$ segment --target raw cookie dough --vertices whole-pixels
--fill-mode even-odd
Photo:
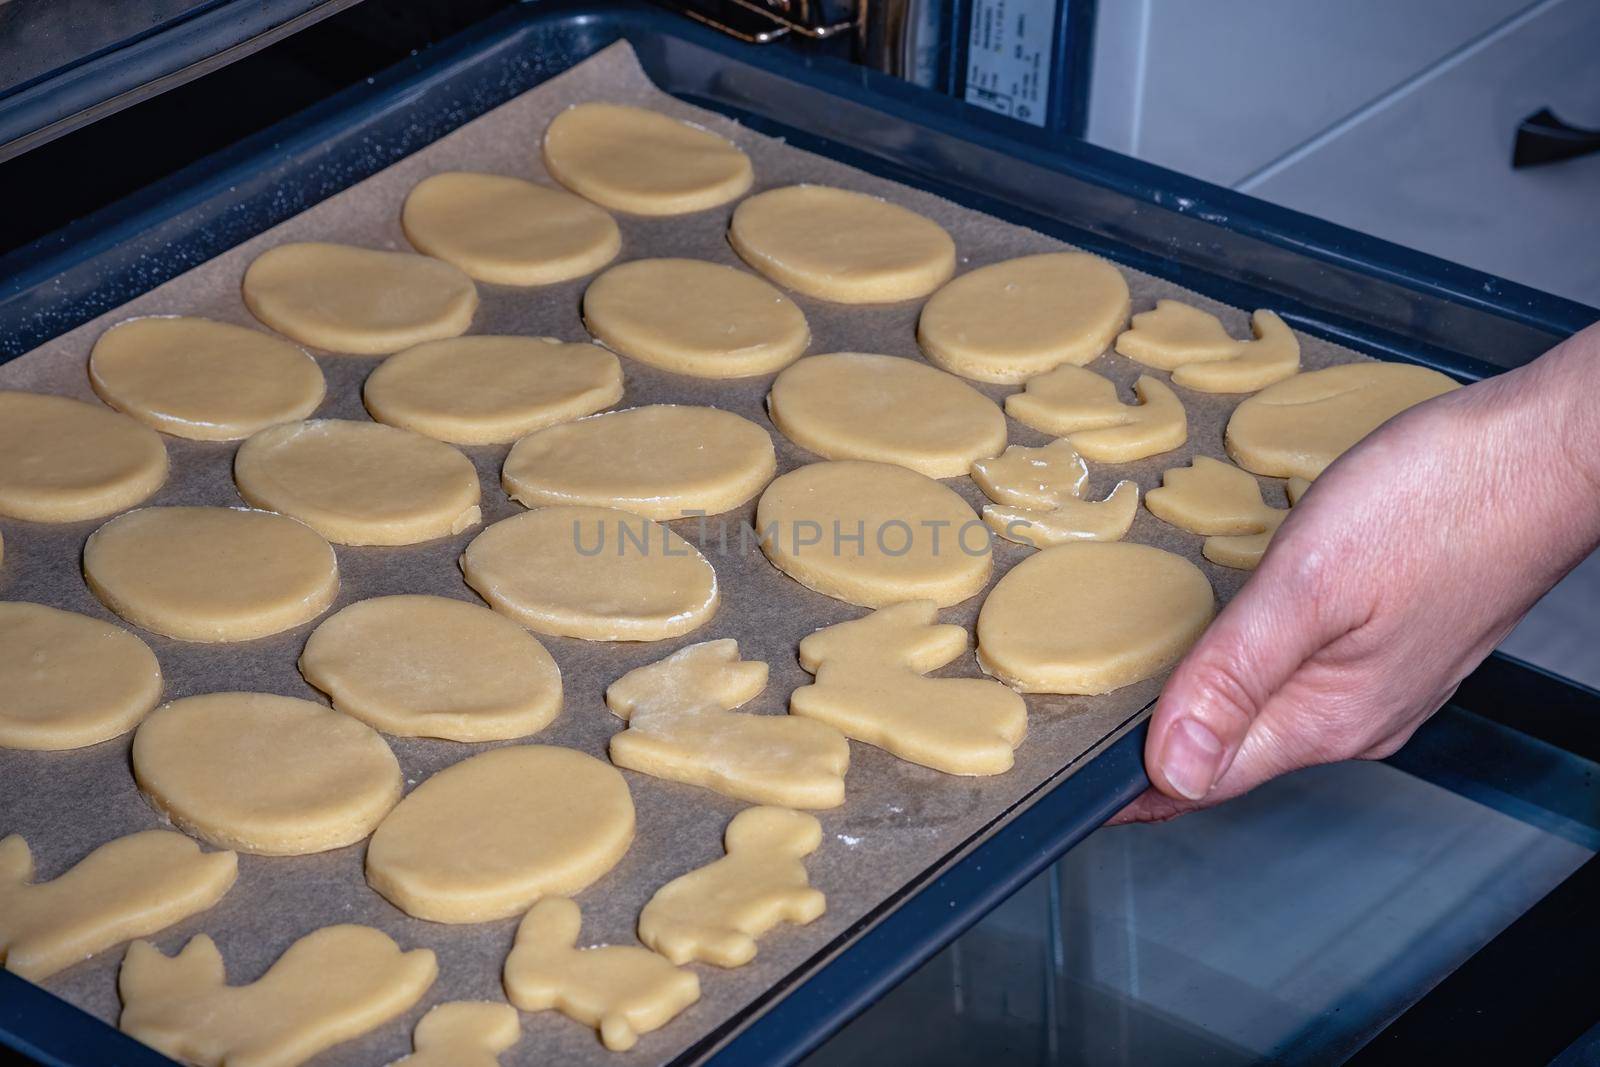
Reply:
[[[366,838],[400,799],[403,781],[398,761],[378,733],[352,718],[310,701],[261,693],[223,692],[183,698],[155,710],[136,731],[131,752],[134,777],[154,806],[185,831],[221,846],[262,855],[302,855],[342,847]]]
[[[1213,616],[1214,596],[1205,575],[1191,562],[1174,554],[1142,544],[1085,542],[1047,548],[1018,564],[997,583],[980,611],[977,628],[979,661],[984,670],[1020,691],[1065,694],[1102,694],[1153,676],[1176,662],[1198,637]]]
[[[155,492],[166,481],[169,460],[159,435],[125,415],[66,397],[0,390],[0,515],[36,522],[61,523],[101,517],[135,505]]]
[[[736,799],[801,808],[832,808],[844,802],[850,748],[844,736],[828,725],[787,715],[746,714],[733,711],[766,689],[769,665],[761,661],[742,661],[734,638],[689,645],[663,660],[632,670],[606,688],[606,703],[629,727],[611,737],[608,754],[616,765],[666,779],[708,788]]]
[[[1187,439],[1187,420],[1183,404],[1169,386],[1154,377],[1142,374],[1135,383],[1136,404],[1124,405],[1113,382],[1092,371],[1069,364],[1028,380],[1024,391],[1005,398],[1005,413],[1026,425],[1046,433],[1065,437],[1086,459],[1109,463],[1131,462],[1180,447]]]
[[[473,445],[508,443],[536,430],[607,408],[622,398],[625,385],[618,357],[594,344],[561,342],[554,339],[507,336],[469,336],[421,344],[385,360],[367,379],[362,392],[364,404],[375,420],[454,444]]]
[[[885,749],[899,758],[950,774],[987,775],[1003,773],[1013,765],[1013,753],[1027,731],[1027,709],[1020,695],[989,679],[923,677],[927,673],[950,663],[970,648],[965,627],[938,623],[935,603],[920,599],[882,608],[865,617],[828,627],[803,638],[799,651],[802,668],[816,675],[815,683],[795,689],[790,698],[790,713],[831,724],[853,739]]]
[[[606,1047],[617,1052],[633,1048],[639,1035],[658,1029],[700,998],[699,978],[651,951],[635,946],[575,947],[581,930],[581,911],[576,903],[560,897],[540,901],[522,921],[504,967],[503,982],[509,998],[519,1009],[532,1012],[556,1009],[577,1022],[597,1028]]]
[[[440,260],[410,253],[375,250],[331,243],[309,242],[284,245],[268,250],[252,262],[244,276],[241,294],[248,308],[260,322],[298,342],[333,352],[360,355],[386,355],[426,341],[458,336],[469,328],[479,300],[472,280],[458,268]]]
[[[294,942],[256,982],[228,986],[223,958],[209,935],[195,936],[172,958],[146,941],[134,942],[124,959],[118,981],[123,1007],[119,1025],[124,1032],[176,1060],[205,1067],[294,1067],[330,1047],[355,1038],[406,1012],[421,999],[439,973],[434,952],[423,948],[403,952],[388,935],[364,925],[337,925],[320,928]]]
[[[1227,423],[1225,442],[1229,454],[1242,468],[1260,475],[1314,479],[1337,457],[1376,428],[1405,409],[1459,387],[1458,383],[1435,370],[1407,364],[1368,361],[1340,365],[1296,375],[1240,402]]]
[[[600,641],[653,641],[686,634],[710,620],[719,604],[718,579],[709,561],[671,529],[632,513],[607,508],[548,507],[494,523],[468,545],[459,562],[469,585],[497,610],[538,633]]]
[[[633,260],[608,270],[592,282],[584,294],[582,309],[586,329],[608,348],[646,364],[677,373],[703,378],[738,378],[772,373],[799,358],[811,340],[804,312],[777,289],[745,271],[713,263],[681,258]]]
[[[516,1045],[523,1034],[517,1010],[508,1004],[485,1001],[455,1001],[434,1005],[419,1021],[413,1033],[414,1052],[391,1065],[399,1067],[499,1067],[498,1055]]]
[[[331,604],[340,587],[334,550],[319,535],[297,520],[268,512],[218,507],[158,507],[137,510],[109,521],[90,536],[84,548],[83,568],[86,581],[96,596],[116,613],[139,627],[181,640],[211,642],[250,640],[287,630],[315,618]]]
[[[659,404],[610,412],[546,428],[521,439],[507,454],[501,480],[506,493],[525,506],[576,505],[619,508],[651,519],[666,520],[693,514],[717,515],[747,502],[771,480],[777,467],[771,436],[758,425],[738,415],[711,407]]]
[[[1215,316],[1177,301],[1161,298],[1154,309],[1133,316],[1130,329],[1116,338],[1116,351],[1146,365],[1172,371],[1173,384],[1208,393],[1251,393],[1295,374],[1299,368],[1299,340],[1276,313],[1258,309],[1250,319],[1254,341],[1235,341]]]
[[[615,258],[621,246],[620,231],[611,216],[576,195],[512,177],[472,172],[444,172],[422,180],[407,197],[402,210],[402,224],[408,240],[420,252],[456,266],[477,281],[512,286],[542,286],[580,277],[597,270]]]
[[[997,404],[957,378],[915,360],[875,354],[839,353],[807,357],[785,370],[774,381],[766,404],[776,427],[797,444],[827,459],[859,459],[899,464],[935,479],[965,475],[974,460],[998,454],[1006,446],[1006,419]]]
[[[1051,253],[1022,257],[978,268],[950,282],[933,295],[923,308],[918,325],[918,342],[932,363],[954,373],[986,382],[1016,383],[1065,363],[1084,365],[1104,352],[1129,318],[1130,294],[1121,272],[1108,261],[1086,253]]]
[[[977,594],[989,578],[992,546],[989,531],[963,499],[947,486],[902,467],[861,461],[833,461],[807,465],[774,480],[758,502],[755,524],[765,553],[778,568],[810,589],[860,606],[877,607],[923,597],[947,607]]]
[[[848,304],[888,303],[925,297],[949,279],[955,270],[955,245],[949,234],[934,221],[883,199],[852,191],[817,185],[796,185],[760,193],[741,202],[733,213],[728,235],[732,248],[755,269],[785,287],[819,299]]]
[[[481,518],[479,480],[472,462],[450,446],[416,433],[374,423],[323,419],[278,425],[256,433],[238,448],[233,473],[240,495],[251,505],[294,517],[334,543],[354,545],[406,545],[452,535],[478,524]]]
[[[0,841],[0,961],[7,970],[36,983],[71,965],[128,940],[152,934],[213,906],[235,883],[238,857],[232,852],[202,853],[195,842],[174,831],[148,830],[117,838],[100,846],[54,880],[35,882],[32,855],[23,837],[13,834]]]
[[[440,596],[398,595],[362,600],[339,611],[313,630],[299,659],[299,668],[308,681],[329,695],[335,708],[389,734],[467,741],[501,740],[527,736],[544,728],[560,711],[562,700],[561,676],[555,661],[537,640],[515,623],[482,606]]]
[[[1257,566],[1270,540],[1289,512],[1266,504],[1254,476],[1227,463],[1205,456],[1196,456],[1189,468],[1176,468],[1164,472],[1162,487],[1149,491],[1145,502],[1151,512],[1168,523],[1207,538],[1201,551],[1213,563],[1238,569],[1252,569]],[[1292,506],[1310,484],[1301,479],[1291,479],[1285,490]]]
[[[752,165],[744,152],[723,137],[702,128],[647,109],[603,102],[589,102],[570,107],[551,122],[543,140],[543,163],[553,178],[580,195],[613,210],[648,216],[675,215],[699,211],[728,202],[747,191],[753,180]]]
[[[367,848],[367,882],[387,899],[412,916],[441,923],[483,922],[519,913],[544,896],[578,892],[600,878],[622,858],[634,838],[634,809],[624,777],[615,769],[583,753],[561,747],[531,745],[495,748],[441,770],[413,790],[378,828]]]
[[[825,912],[825,896],[810,885],[803,859],[818,849],[822,840],[821,824],[812,816],[778,807],[755,807],[739,812],[726,828],[724,857],[679,877],[658,889],[639,915],[639,940],[678,966],[698,960],[726,968],[748,963],[757,953],[756,940],[782,922],[807,925]]]
[[[196,317],[164,316],[132,319],[114,326],[97,340],[89,360],[89,378],[96,393],[107,403],[155,429],[180,438],[207,441],[239,440],[269,425],[306,418],[321,404],[325,393],[324,376],[313,358],[296,346],[261,331]]]
[[[43,750],[74,749],[96,744],[131,730],[158,703],[164,686],[159,663],[149,648],[135,636],[119,628],[87,616],[32,603],[0,602],[0,748]]]
[[[1139,496],[1137,482],[1119,481],[1105,500],[1093,501],[1081,499],[1088,473],[1086,463],[1067,440],[1058,440],[1041,447],[1010,446],[998,457],[973,463],[971,477],[994,503],[983,506],[982,515],[986,524],[1002,537],[1034,548],[1080,540],[1117,541],[1126,535],[1135,517]]]

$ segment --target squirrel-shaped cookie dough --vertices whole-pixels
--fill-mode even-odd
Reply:
[[[1293,333],[1276,313],[1257,309],[1250,320],[1254,340],[1234,340],[1217,317],[1179,301],[1161,299],[1152,310],[1133,315],[1130,328],[1117,337],[1116,351],[1146,365],[1172,371],[1172,382],[1178,386],[1210,393],[1252,393],[1298,372],[1301,348]]]
[[[1127,534],[1137,511],[1140,491],[1136,482],[1125,480],[1118,483],[1103,501],[1083,500],[1082,495],[1088,475],[1087,464],[1068,441],[1059,439],[1041,447],[1008,446],[1000,456],[974,462],[970,477],[994,503],[982,507],[983,521],[1003,538],[1036,547],[1084,540],[1117,541]]]
[[[1254,475],[1208,456],[1196,456],[1189,468],[1174,468],[1163,473],[1163,486],[1146,494],[1146,505],[1150,511],[1168,523],[1206,537],[1202,550],[1205,557],[1216,564],[1238,569],[1252,569],[1258,565],[1267,546],[1290,511],[1266,505]],[[1292,477],[1284,487],[1291,507],[1297,503],[1311,483]]]
[[[1029,427],[1067,439],[1081,455],[1096,462],[1126,463],[1176,449],[1188,439],[1187,416],[1182,402],[1169,386],[1148,374],[1140,376],[1133,387],[1139,403],[1128,405],[1120,400],[1116,383],[1083,367],[1067,364],[1027,380],[1023,392],[1006,397],[1004,405],[1006,413]]]
[[[436,1005],[418,1022],[413,1034],[414,1053],[392,1063],[392,1067],[499,1067],[498,1054],[511,1048],[521,1038],[521,1026],[517,1011],[508,1004],[483,1001],[457,1001]]]

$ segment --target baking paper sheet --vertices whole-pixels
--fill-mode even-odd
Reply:
[[[699,965],[703,1000],[625,1055],[605,1052],[592,1031],[553,1012],[523,1016],[524,1040],[501,1058],[505,1064],[669,1063],[823,949],[902,886],[950,858],[952,850],[1134,719],[1160,689],[1156,678],[1098,698],[1029,697],[1030,729],[1011,772],[993,779],[948,777],[853,743],[845,806],[819,814],[826,838],[808,868],[829,902],[825,916],[805,928],[783,926],[762,940],[754,963],[731,972]],[[754,159],[757,190],[801,182],[826,183],[882,196],[936,219],[954,235],[962,271],[1022,254],[1065,249],[1060,242],[761,136],[655,90],[624,42],[509,102],[360,184],[0,369],[0,386],[94,399],[84,369],[91,343],[111,324],[138,314],[190,314],[256,326],[239,299],[240,276],[253,257],[275,244],[310,239],[406,250],[397,216],[408,189],[433,172],[466,168],[544,180],[537,143],[551,117],[577,101],[607,100],[648,106],[707,126],[738,142]],[[453,927],[407,918],[365,885],[362,844],[298,859],[241,856],[239,882],[218,906],[161,933],[154,941],[169,954],[201,931],[216,938],[234,984],[253,980],[296,939],[328,923],[360,922],[385,930],[405,948],[428,946],[440,957],[440,980],[407,1016],[317,1057],[316,1064],[384,1064],[410,1051],[410,1029],[428,1006],[456,998],[502,999],[500,976],[517,920]],[[737,546],[736,525],[750,523],[754,503],[708,521],[705,540],[695,519],[673,523],[682,535],[704,545],[720,576],[725,601],[712,623],[681,639],[647,644],[611,644],[544,638],[564,673],[565,710],[535,741],[566,745],[604,759],[608,737],[622,725],[602,703],[606,684],[689,643],[735,636],[745,657],[771,664],[770,687],[745,710],[783,714],[790,691],[811,679],[797,663],[797,642],[815,628],[861,616],[862,610],[801,588],[755,553],[718,553],[723,523]],[[35,853],[39,878],[53,878],[101,842],[163,823],[134,786],[125,738],[62,754],[0,751],[0,833],[23,833]],[[638,811],[638,839],[619,866],[578,897],[584,912],[582,943],[632,943],[638,911],[661,883],[722,855],[722,829],[743,804],[711,792],[626,772]],[[323,700],[297,673],[295,661],[311,626],[266,639],[231,645],[187,644],[140,632],[161,658],[169,700],[216,690],[255,690]],[[111,620],[80,577],[81,547],[98,522],[48,527],[0,518],[5,541],[0,598],[41,602]],[[456,563],[473,531],[413,548],[336,548],[343,582],[336,609],[368,596],[428,592],[476,602]],[[865,351],[919,358],[913,330],[920,304],[844,308],[790,293],[807,314],[814,337],[808,352]],[[579,315],[582,280],[530,291],[484,285],[473,331],[586,339]],[[662,402],[716,405],[771,428],[763,403],[771,377],[719,382],[678,376],[625,359],[626,406]],[[683,218],[621,218],[624,259],[674,254],[742,266],[724,238],[732,204]],[[1089,490],[1098,498],[1125,477],[1147,490],[1197,452],[1222,457],[1222,428],[1237,398],[1180,391],[1189,412],[1190,440],[1183,449],[1131,465],[1094,466]],[[148,504],[240,505],[229,474],[236,445],[167,439],[173,476]],[[114,1024],[120,947],[45,981],[47,989]],[[1129,537],[1195,559],[1225,601],[1247,576],[1203,560],[1200,539],[1164,524],[1141,508]],[[330,387],[319,417],[366,418],[358,392],[376,360],[318,354]],[[490,745],[390,737],[410,786]],[[1127,271],[1137,312],[1163,296],[1180,296],[1220,315],[1235,335],[1248,336],[1247,315],[1153,278]],[[520,513],[498,485],[504,446],[466,449],[481,474],[485,524]],[[1364,357],[1305,336],[1302,359],[1308,369]],[[1142,368],[1111,353],[1092,366],[1128,388]],[[774,431],[781,472],[815,459]],[[983,596],[942,612],[942,619],[972,628]],[[1032,550],[999,541],[994,579]],[[947,481],[976,508],[984,499],[969,478]],[[1048,438],[1012,422],[1011,443],[1042,444]],[[970,653],[940,674],[978,676]],[[1283,504],[1281,484],[1263,478],[1269,503]],[[978,385],[997,400],[1015,388]]]

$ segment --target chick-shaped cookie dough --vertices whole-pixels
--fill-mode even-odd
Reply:
[[[786,715],[761,715],[734,711],[766,688],[769,670],[765,662],[740,660],[737,640],[725,639],[689,645],[665,659],[631,671],[606,688],[606,702],[613,712],[628,722],[628,729],[611,736],[609,758],[618,766],[670,780],[700,786],[741,800],[810,809],[833,808],[844,801],[844,775],[849,763],[849,746],[839,731],[823,723]]]
[[[1199,391],[1213,393],[1251,393],[1295,374],[1299,370],[1300,346],[1293,333],[1277,314],[1268,310],[1255,310],[1250,321],[1254,340],[1243,341],[1232,338],[1219,319],[1209,313],[1174,300],[1161,299],[1153,310],[1133,315],[1130,328],[1117,337],[1116,351],[1148,366],[1171,371],[1174,384]]]
[[[227,986],[224,961],[212,940],[204,934],[191,939],[175,957],[168,957],[146,941],[131,944],[118,977],[123,1008],[119,1025],[127,1034],[177,1060],[206,1067],[293,1067],[330,1047],[365,1033],[410,1009],[434,982],[438,972],[434,953],[426,949],[403,951],[385,933],[361,925],[336,925],[319,929],[294,942],[255,983]]]
[[[1163,486],[1147,493],[1146,507],[1164,521],[1207,538],[1201,550],[1207,559],[1222,566],[1239,569],[1252,569],[1258,565],[1271,539],[1289,512],[1266,504],[1254,476],[1227,463],[1205,456],[1197,456],[1190,467],[1170,469],[1163,474]],[[1290,505],[1296,504],[1310,483],[1295,477],[1285,486]]]
[[[509,1000],[520,1009],[532,1012],[555,1009],[578,1022],[598,1028],[603,1044],[613,1051],[626,1051],[635,1045],[639,1035],[660,1028],[700,998],[699,980],[693,973],[679,969],[662,956],[639,946],[576,947],[582,921],[579,906],[569,899],[553,897],[538,902],[522,921],[502,976]]]
[[[801,665],[816,676],[815,683],[795,689],[790,699],[790,714],[826,722],[856,740],[882,748],[902,759],[954,775],[993,775],[1011,769],[1014,751],[1027,731],[1026,707],[1021,697],[1003,684],[986,679],[922,677],[926,673],[945,666],[970,647],[965,627],[937,623],[937,607],[932,600],[917,600],[882,608],[864,617],[828,627],[803,638],[799,649]]]
[[[657,891],[641,912],[637,931],[642,942],[677,965],[699,960],[723,967],[737,967],[749,962],[757,954],[756,940],[782,921],[807,925],[825,912],[825,895],[810,886],[803,860],[821,845],[821,825],[814,816],[777,807],[753,807],[740,812],[725,829],[726,856],[671,881]]]
[[[1136,514],[1139,497],[1137,482],[1120,481],[1104,501],[1083,500],[1081,495],[1088,476],[1087,465],[1068,441],[1059,439],[1041,447],[1009,446],[1000,457],[974,462],[970,473],[974,481],[994,503],[984,506],[981,513],[986,524],[1003,538],[1037,548],[1077,540],[1116,541],[1125,536]]]
[[[498,1055],[515,1045],[521,1037],[521,1024],[516,1010],[507,1004],[484,1001],[457,1001],[436,1005],[427,1012],[415,1028],[413,1035],[414,1053],[392,1063],[392,1067],[499,1067]]]
[[[1179,448],[1187,439],[1187,420],[1183,404],[1169,386],[1146,374],[1136,381],[1134,390],[1139,402],[1131,405],[1121,402],[1115,383],[1090,370],[1069,364],[1027,380],[1024,391],[1005,398],[1005,413],[1034,429],[1066,438],[1081,455],[1096,462],[1125,463]]]

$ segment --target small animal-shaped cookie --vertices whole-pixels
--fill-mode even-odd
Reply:
[[[1258,309],[1251,318],[1253,341],[1234,340],[1217,317],[1181,302],[1164,299],[1157,302],[1155,309],[1132,316],[1131,328],[1117,337],[1116,351],[1146,365],[1172,371],[1172,379],[1175,385],[1209,393],[1240,393],[1257,391],[1298,372],[1300,349],[1294,334],[1276,313]]]
[[[1163,473],[1163,486],[1147,493],[1146,505],[1152,513],[1170,524],[1206,537],[1202,550],[1206,558],[1219,565],[1239,569],[1254,569],[1259,563],[1272,537],[1290,512],[1266,504],[1254,476],[1227,463],[1205,456],[1196,456],[1189,468],[1174,468]],[[1296,504],[1311,483],[1293,477],[1285,486],[1290,505]]]
[[[1175,449],[1187,440],[1187,418],[1181,399],[1164,382],[1145,374],[1133,386],[1139,402],[1131,405],[1121,402],[1114,382],[1082,367],[1067,364],[1027,380],[1023,391],[1005,398],[1005,412],[1026,425],[1043,432],[1065,437],[1082,456],[1097,462],[1126,463]]]
[[[1081,499],[1088,474],[1087,465],[1068,441],[1059,439],[1041,447],[1010,446],[998,457],[974,462],[970,476],[994,503],[984,506],[981,517],[992,530],[1011,541],[1039,547],[1081,540],[1116,541],[1125,536],[1137,512],[1139,492],[1137,482],[1120,481],[1105,500],[1095,501]]]
[[[458,1001],[436,1005],[427,1012],[415,1028],[413,1035],[414,1052],[389,1066],[398,1067],[499,1067],[498,1054],[511,1048],[521,1038],[521,1024],[516,1010],[508,1004],[480,1001]]]

